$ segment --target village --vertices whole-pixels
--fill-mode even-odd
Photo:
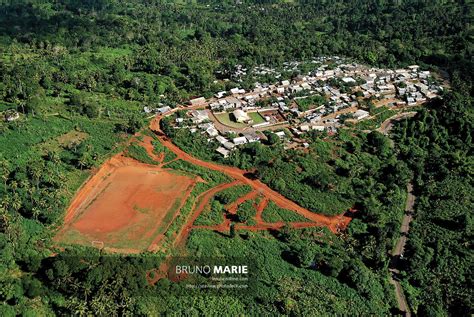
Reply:
[[[430,99],[437,97],[443,89],[432,77],[430,71],[422,70],[416,64],[404,69],[387,69],[371,68],[355,63],[350,63],[339,57],[322,57],[313,61],[316,67],[305,75],[299,75],[291,80],[282,80],[275,84],[255,82],[254,89],[249,91],[239,87],[216,93],[214,97],[209,99],[202,97],[190,99],[187,112],[187,118],[175,118],[174,129],[188,129],[193,133],[201,133],[206,135],[209,141],[214,140],[220,144],[216,151],[226,158],[237,147],[248,143],[259,142],[267,137],[264,131],[272,131],[285,143],[285,149],[301,147],[306,149],[309,145],[303,134],[313,130],[334,134],[343,127],[373,118],[368,105],[376,108],[381,107],[403,111],[412,107],[421,105]],[[282,75],[267,67],[259,66],[252,70],[252,74],[263,75],[271,74],[277,79]],[[238,64],[233,79],[246,75],[247,70]],[[165,114],[172,110],[169,106],[155,109],[157,113]],[[298,62],[285,64],[287,70],[297,70]]]

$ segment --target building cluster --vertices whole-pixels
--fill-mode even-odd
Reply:
[[[200,110],[192,110],[188,112],[190,124],[185,126],[193,132],[200,131],[208,136],[210,140],[215,139],[220,145],[217,151],[226,158],[233,149],[243,144],[260,141],[261,131],[270,129],[283,139],[290,133],[306,148],[308,143],[300,138],[309,131],[314,130],[335,133],[344,124],[340,119],[342,115],[348,115],[357,121],[372,117],[369,112],[360,108],[368,98],[377,105],[382,104],[391,107],[404,107],[422,104],[429,99],[436,97],[443,87],[435,84],[429,71],[422,71],[416,64],[405,69],[387,69],[371,68],[336,57],[321,57],[312,61],[313,69],[290,79],[280,79],[282,73],[271,68],[261,65],[249,70],[238,64],[234,76],[245,76],[251,74],[274,76],[278,83],[265,83],[255,82],[253,89],[249,91],[236,87],[227,91],[221,91],[208,101],[202,97],[190,100],[190,105],[204,108]],[[231,114],[235,123],[246,124],[246,129],[233,128],[218,120],[219,114]],[[284,63],[283,71],[298,70],[299,62]],[[250,114],[256,111],[264,122],[254,122]],[[184,128],[183,122],[176,122],[178,128]],[[228,132],[233,132],[236,136],[229,139]],[[170,110],[159,108],[160,113]]]

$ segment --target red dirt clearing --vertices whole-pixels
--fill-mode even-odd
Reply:
[[[99,170],[81,189],[68,209],[65,219],[65,225],[56,235],[55,240],[60,242],[90,245],[94,242],[98,244],[103,244],[104,248],[119,252],[121,248],[127,252],[131,250],[142,251],[147,249],[153,240],[165,230],[187,198],[197,180],[156,166],[140,163],[132,159],[117,155],[105,163]]]

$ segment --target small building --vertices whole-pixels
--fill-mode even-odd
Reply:
[[[260,137],[255,133],[246,133],[245,135],[244,133],[244,137],[248,140],[248,143],[258,142],[260,139]]]
[[[356,82],[354,78],[350,77],[346,77],[342,78],[342,81],[345,83],[354,83]]]
[[[224,137],[220,135],[219,134],[216,138],[216,139],[219,143],[224,144],[229,141]]]
[[[194,124],[198,124],[203,122],[209,120],[208,112],[205,110],[194,110],[190,111],[190,113],[193,118],[192,117],[192,121]]]
[[[231,94],[238,94],[239,90],[239,88],[235,87],[237,88],[234,88],[230,89]]]
[[[279,131],[274,133],[281,139],[285,138],[286,135],[284,131]]]
[[[325,126],[317,125],[311,127],[313,131],[314,130],[319,131],[323,131],[325,130]]]
[[[242,145],[248,143],[247,139],[244,137],[237,137],[233,139],[233,143],[236,145]]]
[[[171,111],[173,109],[169,106],[166,106],[156,109],[157,112],[162,115],[167,113]]]
[[[357,110],[354,114],[354,118],[357,120],[361,120],[369,116],[369,112],[368,112],[364,110],[361,109]]]
[[[306,132],[310,130],[310,127],[307,125],[301,125],[300,128],[301,131]]]
[[[215,137],[219,135],[218,131],[215,127],[211,126],[213,127],[210,127],[206,129],[206,133],[211,137]]]
[[[236,121],[240,123],[242,123],[250,121],[251,119],[246,112],[240,109],[237,109],[233,111],[233,115],[234,115]]]
[[[221,92],[217,92],[215,95],[215,97],[219,99],[225,96],[226,95],[226,91],[219,91]]]
[[[200,97],[192,99],[189,101],[192,106],[203,105],[206,101],[207,100],[203,97]]]
[[[230,151],[223,147],[218,147],[216,150],[216,152],[220,153],[224,158],[227,158],[229,156],[230,152]]]
[[[226,149],[231,150],[235,148],[235,144],[231,142],[227,141],[229,142],[225,142],[223,145]]]

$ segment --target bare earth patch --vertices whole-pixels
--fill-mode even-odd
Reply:
[[[155,166],[140,163],[132,159],[117,155],[104,164],[94,176],[79,191],[66,214],[65,223],[54,239],[61,243],[100,246],[116,252],[140,252],[146,250],[157,236],[163,234],[169,224],[180,209],[182,202],[186,200],[196,181],[188,176]]]

